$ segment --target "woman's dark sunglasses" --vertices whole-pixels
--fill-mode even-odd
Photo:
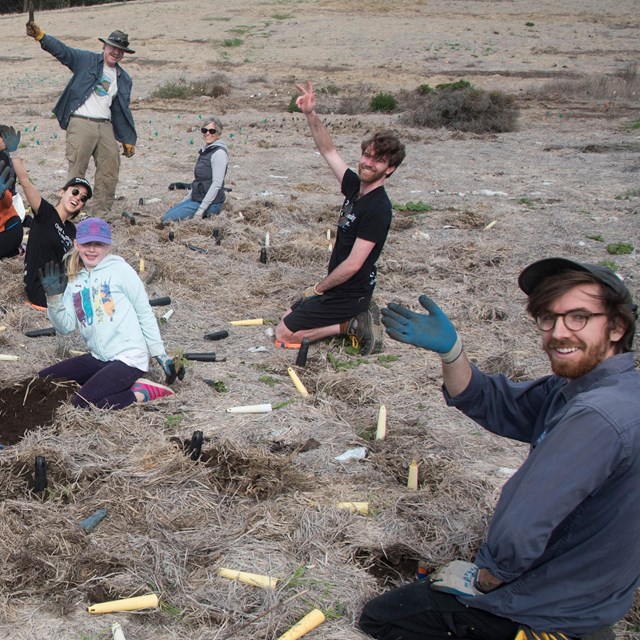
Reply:
[[[202,129],[201,127],[201,132],[203,135],[208,133],[212,135],[216,134],[217,133],[217,129],[213,128],[207,128],[203,127]]]
[[[79,198],[82,203],[86,203],[88,199],[88,195],[84,194],[83,194],[79,196]],[[77,196],[80,194],[80,190],[76,188],[72,188],[72,194],[73,196]]]

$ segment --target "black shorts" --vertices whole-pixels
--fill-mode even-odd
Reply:
[[[292,312],[282,319],[286,327],[293,333],[301,330],[319,328],[341,323],[349,320],[367,309],[371,299],[371,295],[354,298],[333,296],[329,293],[305,300],[301,299],[292,305]]]

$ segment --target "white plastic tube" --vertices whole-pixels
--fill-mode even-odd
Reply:
[[[270,404],[246,405],[242,406],[238,406],[227,408],[226,412],[231,413],[268,413],[272,411],[272,405]]]

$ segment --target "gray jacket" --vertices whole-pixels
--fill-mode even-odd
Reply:
[[[72,113],[80,107],[87,99],[102,76],[104,61],[103,54],[72,48],[50,35],[45,35],[40,42],[42,49],[56,57],[60,62],[71,70],[73,74],[53,110],[62,129],[66,130]],[[116,68],[117,74],[118,90],[111,107],[111,120],[115,137],[118,142],[135,145],[137,138],[133,117],[129,107],[132,88],[131,76],[117,64]]]
[[[633,353],[625,353],[609,357],[587,374],[570,382],[553,375],[529,382],[515,383],[502,376],[487,376],[474,367],[471,383],[463,393],[446,401],[495,434],[532,444],[529,457],[503,488],[486,539],[475,560],[505,583],[488,594],[460,600],[472,607],[479,608],[541,630],[551,630],[581,636],[622,619],[631,606],[640,575],[640,373],[634,369]]]

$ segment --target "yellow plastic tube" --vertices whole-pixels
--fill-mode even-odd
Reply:
[[[257,318],[253,319],[237,320],[230,321],[230,324],[234,326],[256,326],[265,324],[263,318]]]
[[[353,502],[347,501],[345,502],[340,502],[336,503],[336,508],[349,510],[353,512],[359,513],[363,515],[368,515],[369,511],[369,502]]]
[[[140,596],[113,601],[104,602],[95,604],[88,607],[88,612],[92,614],[101,614],[122,611],[131,611],[158,607],[159,601],[156,594],[147,594],[149,595]]]
[[[309,393],[296,373],[290,366],[287,370],[289,375],[293,382],[296,388],[303,397],[308,397]]]
[[[386,436],[386,432],[387,412],[386,407],[383,403],[380,407],[378,415],[376,436],[375,439],[378,440],[384,440]]]
[[[278,581],[278,578],[265,575],[257,574],[224,568],[219,568],[218,572],[220,576],[232,580],[238,580],[247,584],[263,588],[275,588]]]
[[[414,490],[414,491],[418,489],[418,463],[415,459],[409,464],[409,469],[407,487],[410,490]]]
[[[305,616],[285,633],[278,638],[278,640],[296,640],[321,624],[325,621],[325,615],[318,609],[314,609]]]

